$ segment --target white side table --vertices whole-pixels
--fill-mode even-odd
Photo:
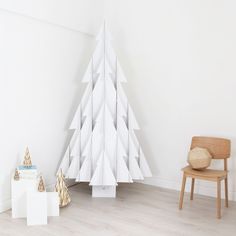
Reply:
[[[47,224],[47,216],[59,216],[59,197],[57,192],[38,192],[38,179],[20,179],[19,181],[15,181],[13,177],[11,183],[12,207],[12,218],[27,218],[27,225],[40,225]]]
[[[43,225],[47,224],[47,193],[45,192],[28,192],[27,195],[27,225]]]
[[[19,181],[15,181],[12,177],[11,186],[11,193],[12,199],[11,197],[12,203],[12,218],[22,218],[27,216],[27,192],[36,192],[37,190],[38,180],[36,179],[20,179]]]
[[[57,192],[47,192],[47,216],[59,216],[59,197]]]

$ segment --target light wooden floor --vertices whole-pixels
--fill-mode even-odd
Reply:
[[[190,202],[188,193],[185,195],[184,210],[178,211],[178,203],[179,193],[175,191],[158,188],[140,184],[127,184],[119,185],[116,199],[95,199],[91,198],[90,188],[85,184],[80,184],[69,189],[72,197],[72,201],[71,205],[61,210],[60,217],[50,217],[48,226],[36,226],[26,227],[26,219],[11,219],[11,211],[0,214],[0,236],[10,235],[11,236],[50,236],[94,236],[92,235],[111,236],[116,235],[129,236],[133,235],[137,236],[152,235],[159,236],[172,235],[176,236],[181,235],[186,235],[213,236],[222,235],[227,236],[236,235],[236,202],[230,202],[230,208],[222,210],[222,220],[215,219],[215,199],[196,195],[195,200]]]

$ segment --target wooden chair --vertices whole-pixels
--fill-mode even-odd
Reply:
[[[213,159],[219,159],[224,160],[224,170],[214,170],[210,169],[200,170],[193,170],[190,166],[186,166],[186,167],[182,169],[183,173],[182,187],[181,190],[179,204],[179,209],[181,210],[183,206],[183,202],[186,180],[187,176],[188,177],[192,178],[190,200],[193,200],[194,189],[195,179],[207,180],[208,181],[213,181],[217,183],[217,199],[216,203],[217,209],[217,218],[221,218],[221,181],[224,180],[225,186],[225,206],[228,207],[228,177],[227,160],[230,156],[230,147],[231,143],[230,140],[221,138],[203,137],[193,137],[190,150],[196,147],[206,148],[211,154]]]

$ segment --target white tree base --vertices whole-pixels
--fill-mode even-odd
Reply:
[[[111,198],[115,198],[116,196],[116,186],[92,186],[92,197],[96,198],[97,197]]]

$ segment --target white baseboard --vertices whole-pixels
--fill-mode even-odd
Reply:
[[[137,182],[149,185],[160,187],[168,189],[180,191],[181,186],[181,182],[168,180],[167,179],[163,179],[157,176],[152,176],[154,177],[145,178],[145,180],[141,181],[135,181]],[[212,182],[202,181],[201,182],[196,180],[195,187],[195,193],[207,196],[216,197],[216,184]],[[229,200],[231,200],[236,201],[236,191],[232,191],[229,187]],[[190,192],[190,188],[191,184],[190,179],[187,179],[186,186],[186,192]],[[224,197],[224,189],[222,184],[222,194],[221,192],[222,200]]]
[[[0,204],[0,213],[8,210],[11,209],[11,199],[9,198],[6,199],[1,201]]]

